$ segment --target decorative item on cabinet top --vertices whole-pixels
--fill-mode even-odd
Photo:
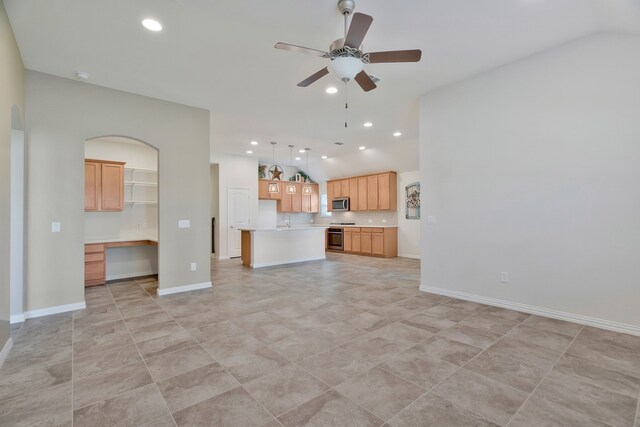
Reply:
[[[397,173],[393,171],[378,173],[327,181],[327,199],[332,200],[340,198],[349,198],[349,206],[350,211],[397,211]]]

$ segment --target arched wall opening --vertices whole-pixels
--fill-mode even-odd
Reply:
[[[5,300],[9,307],[3,307],[2,311],[7,310],[10,316],[10,323],[19,323],[24,321],[24,282],[25,260],[24,256],[25,222],[25,143],[23,121],[22,115],[18,107],[14,105],[11,110],[10,162],[10,236],[9,241],[10,249],[9,272],[9,298]]]
[[[104,135],[87,139],[84,144],[85,172],[85,204],[84,221],[85,243],[85,288],[122,281],[134,282],[142,287],[150,294],[155,295],[158,287],[159,258],[158,254],[159,234],[159,149],[150,143],[137,138],[119,135]]]

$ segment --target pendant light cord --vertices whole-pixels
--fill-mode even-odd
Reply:
[[[346,82],[345,83],[345,118],[344,127],[347,128],[348,128],[348,86]]]

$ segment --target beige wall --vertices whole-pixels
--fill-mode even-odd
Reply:
[[[27,137],[28,170],[27,175],[27,260],[25,302],[27,311],[83,301],[83,246],[84,242],[83,175],[84,141],[98,136],[117,135],[139,139],[159,149],[159,272],[161,289],[210,281],[209,238],[210,234],[209,115],[207,111],[29,71],[26,73]],[[190,219],[191,229],[177,229],[179,219]],[[51,221],[61,222],[62,233],[51,233]],[[197,262],[198,271],[190,272],[190,262]]]
[[[533,311],[640,334],[640,262],[640,120],[640,37],[603,34],[573,42],[424,95],[421,100],[420,156],[422,191],[422,289],[430,291],[434,288]],[[501,272],[509,272],[509,283],[501,283]],[[427,224],[427,215],[436,216],[435,224]]]
[[[10,257],[10,158],[12,119],[12,109],[14,115],[18,112],[24,112],[24,71],[21,56],[2,2],[0,2],[0,350],[2,349],[9,337],[10,290],[10,277],[9,273]],[[21,118],[13,117],[14,121],[20,122]]]

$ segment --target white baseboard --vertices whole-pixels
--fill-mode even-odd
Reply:
[[[215,257],[219,260],[228,260],[231,258],[228,256],[217,256]]]
[[[205,282],[188,285],[179,286],[168,288],[158,288],[156,293],[160,296],[168,295],[178,293],[191,291],[196,290],[210,288],[212,287],[212,283],[210,282]]]
[[[590,326],[602,329],[625,333],[633,335],[640,336],[640,326],[615,322],[602,319],[534,306],[498,299],[471,294],[440,288],[425,286],[421,285],[419,289],[423,292],[431,293],[474,302],[542,316]]]
[[[285,262],[277,262],[279,261],[269,262],[265,263],[251,264],[251,268],[258,268],[274,266],[281,265],[285,265],[303,262],[322,260],[326,259],[326,256],[319,257],[314,257],[304,258],[292,260],[288,260]]]
[[[106,277],[106,281],[125,279],[140,277],[154,275],[158,273],[150,270],[148,271],[130,273],[116,274],[110,275]]]
[[[79,310],[87,308],[84,300],[83,302],[78,303],[62,305],[27,311],[24,312],[24,318],[28,319],[50,315]]]
[[[408,254],[398,254],[398,257],[414,259],[421,259],[421,257],[420,255]]]
[[[22,323],[25,321],[25,317],[24,313],[22,314],[20,314],[10,315],[10,324]]]
[[[13,345],[13,341],[11,337],[9,337],[7,341],[5,343],[1,351],[0,352],[0,368],[2,367],[11,350]]]

